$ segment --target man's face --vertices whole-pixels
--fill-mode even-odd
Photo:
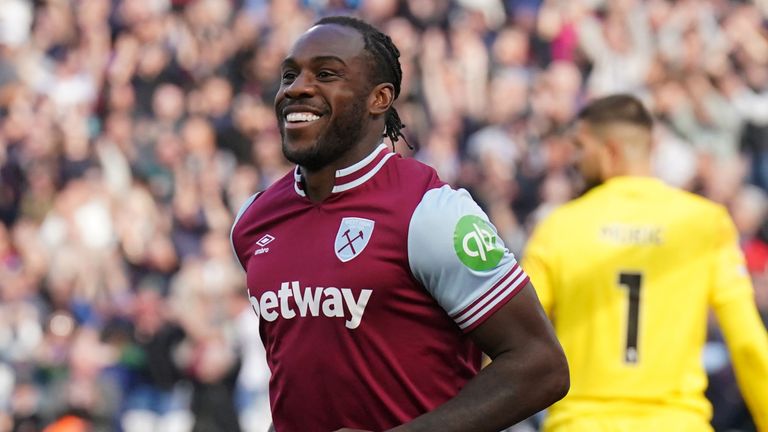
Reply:
[[[358,143],[369,122],[368,98],[371,87],[368,81],[368,73],[362,36],[357,30],[341,26],[328,24],[312,27],[295,43],[281,67],[281,86],[275,98],[275,108],[282,140],[282,150],[287,159],[309,170],[317,170],[337,160]]]
[[[602,182],[601,163],[601,154],[603,150],[603,145],[595,134],[590,129],[589,125],[582,121],[578,121],[574,135],[574,143],[577,149],[577,161],[579,169],[585,181],[588,189]]]

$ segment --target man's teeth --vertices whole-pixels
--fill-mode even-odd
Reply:
[[[307,122],[316,120],[320,118],[320,117],[314,114],[306,112],[296,112],[294,113],[290,113],[286,115],[286,120],[289,122]]]

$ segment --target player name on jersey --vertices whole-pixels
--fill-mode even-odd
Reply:
[[[612,243],[631,245],[659,245],[663,244],[663,230],[661,226],[655,225],[640,225],[616,223],[600,226],[599,236],[602,240]]]
[[[352,289],[331,287],[315,287],[307,286],[302,289],[300,281],[282,282],[279,291],[264,291],[260,298],[250,295],[250,302],[258,318],[271,322],[280,317],[284,319],[291,319],[297,316],[304,317],[308,315],[315,317],[322,315],[329,318],[344,318],[349,317],[345,322],[345,326],[350,329],[356,329],[360,324],[368,302],[372,293],[372,289],[362,289],[356,299]],[[292,297],[295,308],[290,304]]]

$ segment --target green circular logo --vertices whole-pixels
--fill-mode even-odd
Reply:
[[[494,231],[488,222],[476,215],[466,215],[459,219],[454,230],[454,248],[458,257],[463,264],[472,269],[480,271],[492,269],[499,263],[504,254],[504,250],[501,246]]]

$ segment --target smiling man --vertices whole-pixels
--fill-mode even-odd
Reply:
[[[569,381],[566,360],[525,273],[500,240],[493,225],[465,190],[455,190],[440,180],[432,168],[389,151],[382,138],[398,141],[403,126],[392,104],[399,94],[401,79],[399,53],[390,38],[364,22],[348,17],[325,17],[298,39],[281,66],[282,84],[274,102],[286,157],[297,165],[295,170],[244,204],[232,228],[233,248],[246,273],[248,291],[260,328],[272,374],[269,392],[276,431],[332,431],[347,428],[377,431],[498,431],[544,408],[566,395]],[[495,361],[479,372],[482,351]]]

